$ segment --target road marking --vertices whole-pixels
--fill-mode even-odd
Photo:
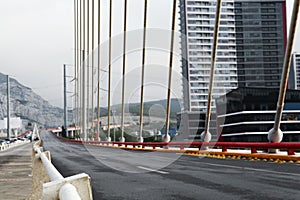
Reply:
[[[137,166],[138,168],[152,172],[154,172],[162,174],[169,174],[169,172],[162,171],[156,170],[141,166]]]
[[[95,158],[102,160],[106,160],[107,158],[103,156],[98,156]]]
[[[263,169],[259,169],[247,167],[231,166],[232,165],[217,164],[207,163],[201,162],[202,164],[211,165],[209,166],[225,167],[236,169],[243,169],[251,171],[255,171],[264,172],[278,174],[285,175],[300,176],[300,174],[291,173],[285,172],[280,172],[268,170]]]

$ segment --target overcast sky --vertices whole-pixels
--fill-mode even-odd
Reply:
[[[12,0],[6,1],[2,0],[0,4],[0,24],[1,28],[0,47],[0,72],[7,74],[15,78],[25,85],[32,88],[37,93],[54,105],[58,106],[62,106],[63,102],[63,82],[62,75],[64,63],[73,64],[74,47],[73,28],[73,0]],[[149,3],[149,22],[148,27],[157,28],[170,29],[171,0],[150,0]],[[133,30],[142,28],[143,0],[129,0],[128,30]],[[114,6],[114,20],[117,22],[122,20],[122,15],[118,14],[122,12],[123,0],[113,0]],[[118,36],[122,31],[122,24],[114,23],[113,35]],[[300,51],[300,36],[296,36],[295,51]],[[294,0],[287,0],[288,8],[288,21],[291,14],[291,6]],[[103,16],[106,16],[108,8],[107,1],[103,1]],[[106,31],[102,36],[102,40],[105,41],[107,36]],[[179,58],[175,68],[179,70]],[[108,27],[103,20],[103,27]],[[69,73],[71,73],[71,67],[69,67]],[[163,65],[167,65],[167,61]],[[151,97],[154,98],[153,93]]]

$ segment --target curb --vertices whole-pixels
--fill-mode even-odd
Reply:
[[[288,155],[269,154],[265,153],[255,153],[251,154],[249,153],[227,152],[218,152],[206,150],[186,150],[164,149],[152,149],[140,148],[136,148],[121,146],[116,146],[104,145],[85,143],[81,141],[75,141],[60,137],[59,137],[54,134],[57,138],[62,140],[65,142],[73,143],[78,144],[94,146],[98,146],[106,148],[115,148],[134,151],[160,152],[165,153],[178,153],[182,154],[186,156],[190,156],[205,157],[221,159],[231,158],[232,159],[243,159],[243,160],[247,159],[251,161],[269,161],[279,163],[287,163],[285,162],[294,163],[300,163],[300,156]]]
[[[272,161],[280,163],[284,163],[288,161],[291,163],[293,162],[298,163],[300,163],[300,157],[285,155],[281,155],[262,153],[257,153],[251,154],[247,153],[225,152],[217,152],[206,150],[183,150],[161,149],[148,149],[136,148],[124,147],[108,146],[104,145],[86,144],[87,145],[104,147],[105,148],[115,148],[127,150],[138,151],[144,151],[170,153],[178,153],[182,154],[186,156],[192,156],[203,157],[216,158],[223,159],[227,158],[236,159],[246,159],[260,161]]]

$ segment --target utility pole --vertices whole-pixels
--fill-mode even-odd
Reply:
[[[66,137],[70,136],[68,134],[67,115],[67,93],[66,78],[66,66],[64,63],[63,69],[64,67],[63,71],[64,69],[64,126],[66,133]]]
[[[11,137],[10,132],[10,79],[8,74],[7,77],[7,138],[10,138]]]

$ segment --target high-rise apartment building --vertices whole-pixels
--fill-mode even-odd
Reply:
[[[285,0],[223,0],[222,5],[217,53],[217,58],[213,93],[213,97],[216,98],[238,87],[262,87],[279,88],[284,58],[285,49],[287,41],[286,38],[286,5]],[[209,80],[211,65],[211,57],[216,7],[216,0],[180,0],[180,19],[182,51],[183,97],[185,112],[181,113],[187,123],[187,128],[182,132],[189,132],[190,135],[198,135],[203,131],[204,116],[196,117],[194,116],[205,114],[207,103]],[[211,109],[215,110],[215,100]]]
[[[210,76],[213,38],[215,26],[216,0],[180,0],[180,24],[182,35],[181,41],[182,43],[182,63],[183,85],[184,111],[178,115],[179,132],[187,134],[190,139],[199,139],[199,136],[204,129],[205,119],[205,113],[207,106],[208,92]],[[217,53],[217,58],[213,94],[213,98],[223,95],[237,87],[237,65],[236,44],[235,25],[234,0],[223,0],[222,5]],[[215,102],[213,99],[212,106],[213,113],[210,129],[214,140],[217,139],[215,107]]]
[[[182,63],[183,77],[186,81],[183,81],[184,103],[186,111],[205,111],[207,106],[208,91],[211,65],[211,57],[215,20],[216,4],[216,0],[180,0],[180,21],[182,36],[182,51],[183,56]],[[235,25],[234,0],[224,0],[223,2],[221,14],[217,54],[216,73],[214,83],[213,96],[217,97],[237,87],[237,65],[236,44]]]
[[[238,83],[238,87],[258,87],[279,88],[280,84],[287,38],[286,21],[286,5],[285,0],[235,0],[234,6],[235,12],[236,39],[237,55]]]
[[[291,65],[289,77],[288,87],[291,89],[295,89],[300,90],[300,53],[293,53],[291,61]]]
[[[217,97],[237,87],[246,87],[244,86],[279,88],[287,39],[286,20],[286,5],[285,0],[223,0],[220,23],[215,82],[213,95]],[[211,55],[215,16],[216,0],[180,0],[180,23],[182,35],[182,47],[183,53],[182,66],[183,74],[185,81],[183,87],[184,94],[185,110],[192,111],[202,111],[206,109],[209,78],[211,66]]]

